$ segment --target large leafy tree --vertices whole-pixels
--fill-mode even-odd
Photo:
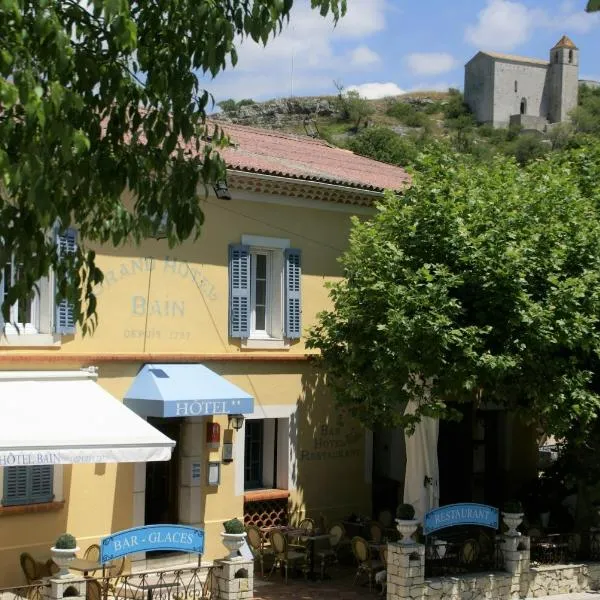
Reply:
[[[556,155],[521,168],[511,159],[496,157],[487,165],[476,164],[471,158],[435,148],[420,157],[412,185],[401,195],[388,194],[370,221],[354,221],[349,248],[342,258],[345,277],[330,288],[333,309],[322,313],[310,336],[309,345],[322,351],[319,359],[338,400],[365,423],[410,426],[423,415],[453,418],[455,402],[487,402],[506,407],[559,435],[571,430],[584,433],[597,417],[600,406],[598,381],[600,340],[600,143]],[[423,401],[415,417],[402,417],[402,403],[414,396]]]
[[[166,213],[166,232],[172,245],[199,233],[204,218],[198,200],[199,183],[213,183],[224,175],[224,166],[215,150],[224,142],[220,131],[209,129],[204,118],[211,98],[203,88],[203,75],[216,75],[229,64],[235,66],[237,59],[236,43],[245,38],[266,44],[290,16],[294,0],[1,0],[0,13],[0,266],[12,257],[20,269],[17,281],[4,281],[6,298],[2,306],[4,320],[8,319],[10,306],[18,299],[27,297],[38,279],[53,268],[57,271],[60,294],[72,300],[81,325],[93,325],[95,312],[93,286],[103,278],[92,253],[85,250],[87,241],[117,244],[149,236]],[[50,232],[57,222],[64,229],[76,221],[79,233],[79,247],[76,254],[60,261]],[[346,0],[311,0],[312,7],[336,20],[344,13]],[[123,194],[130,191],[133,203],[124,205]]]

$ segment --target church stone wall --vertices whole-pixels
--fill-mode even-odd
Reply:
[[[465,103],[469,106],[475,117],[479,123],[492,123],[493,117],[494,64],[492,60],[484,55],[480,54],[474,57],[466,66],[465,71],[464,96]]]
[[[522,64],[505,61],[495,61],[494,78],[494,96],[493,123],[495,127],[508,127],[510,120],[510,116],[520,114],[521,103],[524,99],[526,103],[526,115],[546,118],[548,111],[547,97],[545,93],[547,72],[547,65]]]

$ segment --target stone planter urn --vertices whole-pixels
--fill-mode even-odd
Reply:
[[[79,550],[79,547],[66,549],[62,548],[51,547],[50,550],[52,559],[61,570],[53,577],[62,579],[74,577],[69,571],[68,568],[70,562],[76,558],[76,554]]]
[[[435,540],[434,543],[434,550],[435,556],[439,559],[443,559],[445,555],[447,546],[447,542],[443,540]]]
[[[229,555],[226,557],[230,560],[237,558],[239,549],[243,546],[246,538],[246,533],[225,533],[221,533],[223,543],[227,550],[229,551]]]
[[[416,532],[420,522],[414,519],[409,520],[401,519],[396,519],[397,529],[403,538],[398,543],[405,545],[416,543],[412,538],[412,535]]]
[[[521,535],[521,533],[517,531],[517,527],[519,527],[523,521],[524,513],[502,512],[503,520],[508,528],[508,530],[505,535],[509,537],[517,537]]]

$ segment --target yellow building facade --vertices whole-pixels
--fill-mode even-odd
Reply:
[[[240,429],[235,429],[229,415],[214,401],[212,408],[185,409],[168,418],[141,416],[176,443],[170,461],[73,464],[57,464],[39,469],[39,482],[30,466],[0,465],[0,586],[23,584],[18,555],[25,551],[45,561],[56,537],[65,531],[74,534],[82,551],[112,532],[149,523],[182,523],[205,529],[205,562],[224,555],[220,537],[223,521],[236,517],[267,526],[287,517],[337,520],[352,513],[371,513],[371,435],[334,405],[325,382],[310,362],[304,339],[319,312],[330,305],[325,284],[342,276],[337,259],[347,246],[352,215],[368,215],[385,187],[401,188],[406,178],[404,171],[313,141],[233,126],[228,133],[240,144],[227,150],[229,199],[218,198],[212,191],[201,200],[206,219],[199,239],[171,249],[165,240],[151,239],[138,246],[94,248],[105,281],[97,291],[99,323],[93,335],[83,337],[79,331],[58,334],[51,276],[28,309],[27,329],[18,334],[7,325],[0,344],[0,410],[2,402],[2,377],[15,373],[73,372],[92,366],[98,369],[97,384],[121,402],[145,368],[155,374],[182,366],[205,368],[254,399]],[[198,557],[179,554],[157,557],[140,554],[130,556],[132,570],[195,563]],[[7,483],[18,468],[24,473],[21,494]],[[201,389],[204,380],[191,377],[187,385]],[[237,268],[241,268],[245,289],[240,293]]]

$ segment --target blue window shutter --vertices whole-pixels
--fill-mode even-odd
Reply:
[[[249,247],[244,245],[229,245],[229,284],[230,288],[229,297],[229,336],[233,338],[248,338],[250,334],[250,254]]]
[[[4,486],[2,502],[4,506],[27,504],[29,503],[28,494],[28,467],[4,467]]]
[[[29,498],[30,503],[50,502],[54,499],[53,488],[53,465],[36,465],[38,466],[25,467],[30,470],[29,477],[30,481]]]
[[[302,330],[301,317],[301,251],[298,249],[285,249],[285,337],[292,339],[300,339]]]
[[[4,280],[5,270],[4,265],[0,264],[0,309],[4,298]],[[2,316],[1,309],[0,312],[0,336],[4,325],[4,320]]]
[[[74,334],[76,329],[74,315],[73,305],[64,298],[56,303],[55,326],[56,333],[63,334]],[[73,229],[68,229],[61,233],[57,230],[56,241],[59,257],[70,253],[74,253],[77,249],[77,232]]]

